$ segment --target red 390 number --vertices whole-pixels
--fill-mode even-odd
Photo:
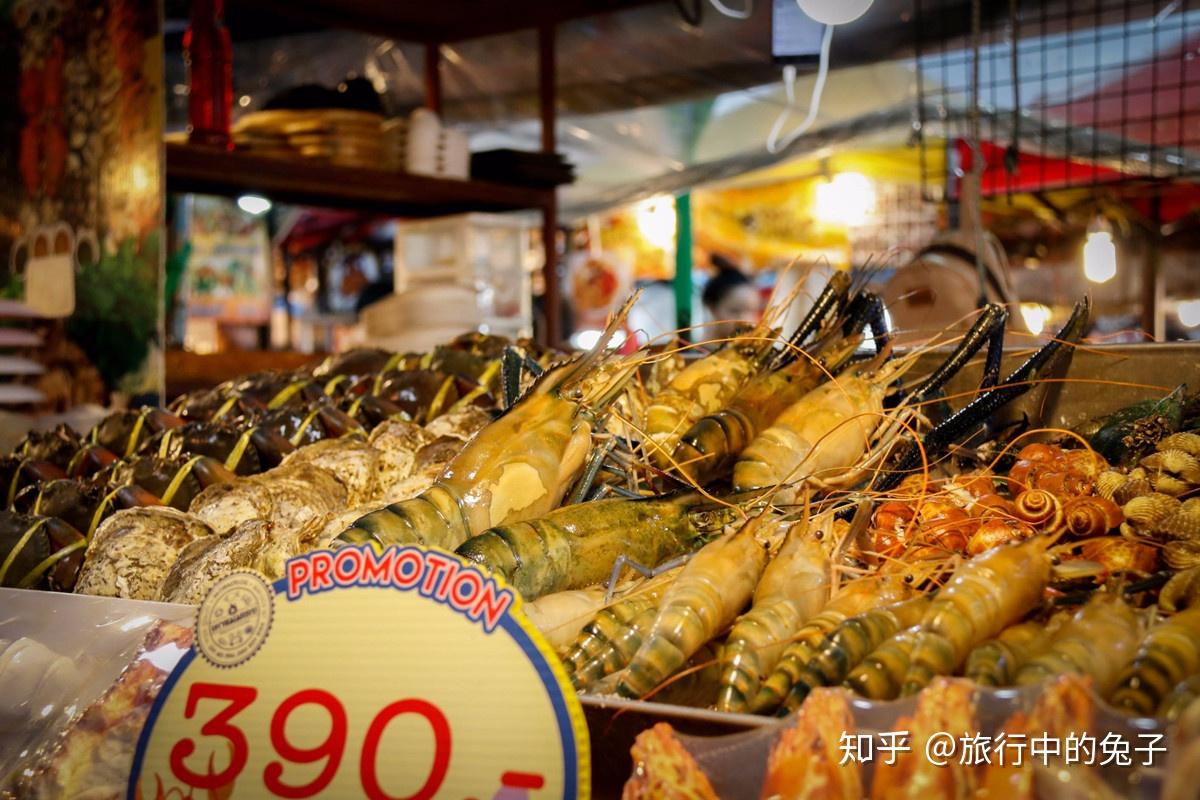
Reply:
[[[407,698],[392,703],[381,710],[371,720],[361,747],[359,763],[361,785],[365,796],[371,800],[428,800],[436,795],[447,774],[451,752],[451,734],[449,722],[437,706],[423,699]],[[319,794],[332,783],[342,762],[347,743],[348,719],[345,708],[333,694],[320,689],[304,689],[285,698],[273,712],[270,723],[270,742],[277,759],[270,761],[263,770],[263,785],[274,795],[284,798],[308,798]],[[196,717],[202,702],[208,711],[207,721],[199,728],[202,736],[223,739],[229,752],[229,765],[218,772],[213,772],[211,759],[204,765],[188,763],[196,750],[196,742],[186,737],[173,745],[169,754],[170,769],[175,778],[187,786],[206,791],[228,786],[239,778],[249,759],[249,744],[245,733],[232,720],[256,701],[258,692],[252,687],[199,682],[190,686],[183,714],[188,720]],[[426,780],[414,794],[405,796],[388,795],[380,785],[378,770],[380,741],[389,724],[396,718],[409,714],[420,716],[427,722],[434,736],[434,756]],[[299,747],[287,738],[287,722],[293,712],[306,706],[317,707],[330,718],[329,732],[322,742],[312,747]],[[320,772],[305,784],[287,777],[287,764],[312,764],[323,761]]]

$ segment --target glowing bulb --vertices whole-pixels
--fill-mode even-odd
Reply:
[[[1117,271],[1116,248],[1110,232],[1103,230],[1088,232],[1086,242],[1083,248],[1083,266],[1085,275],[1088,280],[1095,283],[1104,283],[1113,278]]]
[[[272,205],[270,200],[261,196],[248,194],[240,196],[237,200],[238,207],[247,213],[256,216],[260,216],[271,209]]]
[[[673,248],[676,231],[676,216],[673,199],[667,196],[662,196],[647,199],[638,204],[634,210],[636,224],[643,238],[655,248],[666,250]]]
[[[1177,314],[1180,321],[1183,325],[1189,328],[1193,328],[1200,325],[1200,299],[1194,299],[1179,302],[1177,308]]]
[[[797,0],[799,7],[809,16],[816,21],[828,25],[836,25],[849,23],[861,17],[872,5],[873,0]]]
[[[570,337],[570,345],[579,350],[590,350],[596,346],[600,339],[603,331],[592,329],[586,329],[577,332]],[[623,330],[615,330],[608,344],[608,349],[615,349],[621,347],[627,338]]]
[[[815,216],[819,221],[829,224],[850,227],[859,226],[865,223],[875,208],[876,198],[874,185],[867,177],[859,173],[848,172],[838,174],[829,181],[816,185]]]
[[[1027,328],[1031,333],[1036,335],[1042,333],[1050,319],[1052,313],[1050,308],[1043,304],[1026,302],[1020,304],[1020,311]]]

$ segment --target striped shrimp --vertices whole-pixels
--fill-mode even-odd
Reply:
[[[930,606],[921,622],[922,632],[912,653],[910,665],[901,694],[910,695],[920,691],[936,675],[952,674],[976,645],[992,637],[1027,614],[1039,604],[1050,577],[1051,559],[1046,552],[1052,538],[1044,536],[994,548],[962,564],[954,573]]]
[[[692,557],[664,595],[655,621],[617,683],[617,692],[626,697],[641,698],[669,677],[718,632],[727,627],[750,599],[768,560],[768,545],[760,540],[760,532],[769,518],[761,513],[733,532],[705,546]]]
[[[503,578],[528,601],[546,594],[598,584],[609,576],[617,559],[622,555],[650,568],[692,549],[700,537],[716,533],[733,518],[734,510],[724,507],[697,508],[698,496],[689,494],[665,498],[632,499],[612,498],[566,506],[539,518],[493,528],[467,540],[456,549],[458,555],[482,565]]]
[[[772,670],[782,652],[784,644],[800,625],[819,611],[829,595],[830,564],[822,543],[834,540],[833,536],[814,537],[810,531],[826,531],[835,523],[832,509],[806,523],[792,525],[780,550],[766,567],[755,591],[751,608],[735,622],[721,652],[722,670],[715,708],[720,711],[745,712],[757,692],[762,679]]]
[[[677,567],[646,581],[596,614],[583,627],[562,658],[564,664],[577,688],[585,688],[595,681],[624,668],[641,643],[642,637],[653,622],[663,593],[682,569]]]
[[[536,601],[524,604],[522,609],[526,617],[539,631],[556,652],[561,652],[573,642],[589,619],[593,618],[603,607],[607,591],[602,586],[561,592],[544,596]]]
[[[671,465],[671,458],[681,438],[699,419],[720,409],[729,401],[750,376],[758,372],[771,349],[771,342],[766,325],[761,325],[748,335],[734,340],[716,352],[691,363],[675,376],[664,389],[649,401],[646,409],[645,432],[649,440],[647,453],[653,462],[665,469]]]
[[[581,471],[591,447],[593,427],[601,410],[621,392],[636,366],[635,360],[626,361],[615,375],[605,369],[606,380],[592,380],[592,370],[607,357],[605,349],[614,329],[628,311],[630,299],[616,316],[594,349],[579,360],[546,373],[532,390],[501,417],[478,432],[444,470],[432,486],[414,498],[393,504],[360,518],[338,537],[350,543],[373,541],[383,544],[421,543],[452,550],[468,538],[491,527],[539,517],[555,508]]]
[[[855,725],[850,706],[850,695],[842,689],[822,688],[812,693],[797,715],[794,724],[787,727],[778,738],[768,757],[765,777],[760,797],[784,800],[861,800],[864,796],[860,763],[855,759],[845,759],[841,745],[844,737],[855,735]]]
[[[1186,678],[1200,673],[1200,607],[1179,612],[1154,626],[1145,636],[1132,660],[1121,673],[1116,682],[1117,686],[1109,699],[1113,706],[1127,713],[1143,715],[1153,715],[1172,690]]]
[[[815,653],[815,649],[827,634],[848,618],[865,612],[880,605],[886,605],[906,599],[913,593],[910,588],[900,577],[885,576],[862,578],[847,584],[826,605],[818,615],[802,626],[791,636],[774,669],[766,678],[751,703],[753,713],[770,713],[777,709],[801,675],[805,666]]]
[[[850,672],[843,684],[862,697],[877,700],[891,700],[898,696],[910,662],[910,655],[922,629],[915,625],[896,634],[878,646]]]
[[[997,636],[975,647],[969,654],[964,667],[964,676],[985,687],[999,687],[1011,685],[1015,679],[1018,670],[1032,658],[1042,653],[1053,638],[1065,619],[1065,615],[1056,615],[1046,622],[1033,620],[1008,627]]]
[[[825,378],[826,372],[809,357],[801,354],[800,347],[809,335],[818,329],[829,312],[844,301],[850,282],[848,273],[838,272],[832,277],[806,317],[782,349],[775,354],[765,369],[747,380],[726,405],[696,421],[683,435],[674,452],[674,459],[680,470],[698,484],[704,484],[724,473],[736,457],[752,439],[790,405],[804,396]],[[859,337],[851,337],[825,360],[832,367],[849,357],[860,343]]]
[[[845,620],[816,647],[815,652],[785,698],[778,714],[784,715],[798,708],[811,691],[820,686],[837,685],[873,650],[884,641],[898,632],[916,624],[927,610],[930,600],[925,594],[913,598],[872,610]]]
[[[1073,673],[1090,676],[1099,695],[1104,696],[1115,686],[1121,670],[1132,658],[1142,632],[1142,627],[1136,612],[1116,593],[1098,593],[1069,620],[1065,623],[1045,652],[1033,658],[1017,671],[1015,682],[1018,686],[1037,684],[1054,675]]]

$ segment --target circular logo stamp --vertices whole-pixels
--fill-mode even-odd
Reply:
[[[269,636],[274,611],[272,586],[257,573],[250,571],[236,571],[218,580],[207,593],[199,608],[196,626],[196,647],[203,658],[215,666],[225,668],[235,667],[247,661],[257,653]]]

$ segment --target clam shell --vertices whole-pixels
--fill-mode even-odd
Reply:
[[[1192,432],[1178,432],[1170,435],[1161,440],[1155,448],[1161,451],[1176,449],[1184,451],[1195,456],[1200,456],[1200,434]]]
[[[1123,505],[1135,498],[1151,494],[1154,490],[1153,486],[1143,473],[1143,477],[1129,477],[1113,492],[1112,499],[1119,504]]]
[[[1160,520],[1153,528],[1153,536],[1169,540],[1184,539],[1200,542],[1200,513],[1189,512],[1182,507]]]
[[[1200,497],[1193,497],[1183,501],[1183,509],[1192,513],[1200,513]]]
[[[1113,499],[1114,494],[1119,487],[1126,482],[1127,476],[1122,473],[1112,470],[1104,470],[1096,477],[1095,488],[1096,494],[1107,499]]]
[[[1144,530],[1150,530],[1161,520],[1181,507],[1182,503],[1177,498],[1164,494],[1153,493],[1133,498],[1123,505],[1122,510],[1126,518],[1134,527]]]

